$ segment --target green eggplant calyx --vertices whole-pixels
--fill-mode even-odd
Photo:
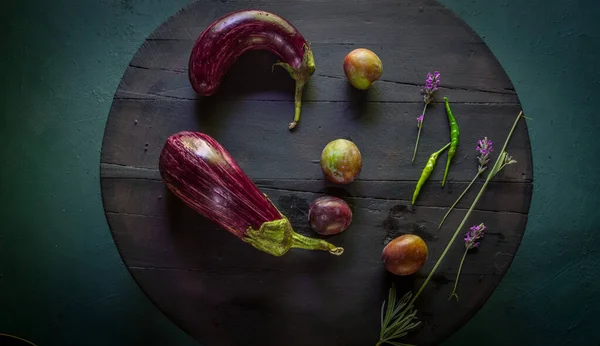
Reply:
[[[275,220],[263,223],[258,230],[249,227],[245,235],[242,240],[259,250],[278,257],[284,255],[290,248],[297,248],[309,250],[323,250],[335,255],[340,255],[344,252],[343,248],[337,247],[321,239],[310,238],[297,233],[293,229],[289,220],[285,216],[281,219]]]

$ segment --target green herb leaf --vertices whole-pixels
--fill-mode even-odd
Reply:
[[[412,297],[412,292],[408,292],[398,301],[396,294],[396,289],[393,283],[389,291],[387,302],[383,303],[381,311],[381,320],[382,322],[380,334],[380,339],[377,345],[387,344],[396,345],[407,345],[392,341],[393,340],[405,336],[407,332],[419,325],[421,323],[416,318],[417,311],[414,308],[412,302],[409,303]]]

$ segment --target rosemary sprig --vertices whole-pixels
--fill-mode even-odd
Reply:
[[[381,314],[381,324],[380,339],[376,345],[377,346],[387,344],[397,346],[413,346],[413,345],[397,342],[393,340],[404,336],[412,329],[419,325],[420,321],[412,322],[417,319],[415,318],[417,312],[414,308],[412,303],[408,304],[408,303],[412,296],[412,292],[408,292],[399,300],[397,300],[396,293],[396,289],[393,283],[389,291],[386,310],[386,302],[382,303]]]

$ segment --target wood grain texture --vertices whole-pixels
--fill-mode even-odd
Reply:
[[[208,0],[192,3],[154,31],[132,59],[115,94],[103,141],[100,170],[104,209],[118,250],[136,281],[163,312],[204,345],[285,345],[375,345],[379,331],[379,311],[391,282],[397,283],[400,292],[417,289],[433,266],[484,181],[477,181],[439,232],[436,225],[477,171],[475,141],[487,135],[499,150],[521,106],[508,76],[482,41],[469,28],[435,1],[389,0],[346,2],[343,7],[331,0],[274,1]],[[319,196],[332,195],[346,199],[353,211],[353,222],[346,231],[327,240],[347,250],[341,257],[295,249],[279,259],[259,252],[191,210],[167,190],[158,173],[158,158],[167,137],[181,130],[201,131],[217,139],[231,154],[245,172],[290,220],[297,232],[318,238],[309,228],[307,219],[308,205]],[[527,125],[523,119],[517,127],[507,150],[519,163],[507,167],[494,179],[469,220],[469,224],[485,222],[489,229],[480,249],[467,255],[459,288],[460,302],[447,300],[465,245],[457,241],[416,304],[423,325],[403,341],[420,345],[435,345],[466,323],[494,291],[515,255],[524,232],[532,194],[533,168]],[[311,43],[318,69],[304,91],[302,118],[297,130],[289,133],[287,126],[293,115],[293,81],[282,69],[270,70],[277,58],[268,52],[248,52],[230,69],[217,95],[206,98],[195,95],[187,78],[187,60],[195,39],[211,21],[229,12],[252,7],[274,12],[291,21]],[[323,148],[331,139],[346,138],[355,142],[363,155],[363,171],[353,184],[341,186],[324,181],[318,161]],[[413,276],[400,278],[384,272],[380,253],[387,242],[404,233],[416,233],[427,242],[430,253],[426,266]],[[440,188],[446,154],[440,156],[437,168],[423,188],[415,206],[410,205],[413,189],[429,154],[449,142],[446,115],[440,97],[447,96],[461,128],[461,141],[445,187]],[[357,92],[346,82],[341,65],[344,55],[358,46],[373,49],[384,62],[384,75],[368,92]],[[436,69],[443,74],[437,101],[428,110],[415,165],[410,164],[416,132],[416,117],[423,107],[420,92],[426,72]]]
[[[443,230],[437,232],[437,224],[446,209],[437,207],[412,207],[405,201],[365,198],[343,197],[353,209],[353,222],[347,231],[328,240],[348,251],[339,258],[323,253],[292,251],[280,259],[258,252],[185,206],[182,202],[169,194],[161,182],[144,179],[112,179],[102,187],[105,200],[108,220],[116,243],[126,263],[149,295],[191,334],[208,345],[240,345],[243,339],[249,344],[277,344],[276,340],[284,340],[291,345],[367,345],[377,333],[379,306],[392,280],[404,291],[418,288],[461,219],[465,210],[459,210],[449,218]],[[461,303],[447,301],[464,247],[460,241],[451,250],[431,285],[426,288],[418,308],[427,324],[410,338],[420,344],[433,343],[459,327],[462,321],[493,291],[498,278],[506,271],[518,246],[527,218],[522,213],[477,211],[472,216],[473,222],[484,221],[490,230],[482,244],[482,250],[471,253],[464,268],[460,287]],[[431,253],[424,268],[416,275],[405,278],[395,278],[385,273],[380,262],[382,248],[390,240],[404,233],[414,233],[426,240]],[[313,236],[306,219],[309,203],[321,195],[309,192],[293,192],[263,188],[283,213],[289,216],[297,232]],[[315,331],[290,339],[289,333],[295,329]],[[273,335],[277,335],[272,342],[263,340]],[[235,325],[246,326],[235,333]],[[275,320],[286,320],[282,327]],[[218,326],[208,322],[216,318]],[[361,333],[352,332],[361,326]]]
[[[162,99],[142,100],[115,100],[108,120],[102,155],[103,162],[157,170],[159,154],[167,137],[181,130],[201,131],[215,138],[229,151],[240,166],[252,179],[321,179],[322,175],[318,163],[323,147],[334,138],[347,138],[356,143],[363,157],[363,170],[359,179],[372,180],[416,180],[430,154],[442,147],[449,141],[446,113],[441,104],[433,105],[428,112],[415,165],[410,164],[417,129],[414,114],[422,109],[422,103],[380,103],[357,100],[346,102],[316,102],[303,104],[303,118],[294,134],[286,130],[293,111],[293,103],[258,101],[238,101],[220,102],[216,99],[209,98],[198,101],[166,100]],[[485,135],[499,145],[504,141],[520,108],[516,105],[490,104],[453,104],[452,108],[461,128],[461,140],[455,161],[449,174],[449,180],[469,181],[477,171],[475,142]],[[497,178],[504,181],[532,181],[531,153],[525,121],[518,124],[508,150],[511,155],[518,158],[518,163],[507,167]],[[443,172],[437,169],[430,179],[442,179]],[[445,161],[445,153],[439,158]]]

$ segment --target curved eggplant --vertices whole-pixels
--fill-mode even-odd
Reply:
[[[293,129],[300,119],[302,91],[305,84],[315,71],[315,64],[313,55],[308,43],[293,25],[283,18],[273,13],[257,10],[244,10],[230,13],[218,19],[202,32],[195,44],[190,55],[188,72],[190,81],[195,91],[200,95],[209,96],[216,92],[225,73],[242,54],[250,50],[267,50],[277,55],[282,60],[273,65],[285,68],[296,82],[295,91],[295,110],[294,121],[289,124],[289,129]]]

